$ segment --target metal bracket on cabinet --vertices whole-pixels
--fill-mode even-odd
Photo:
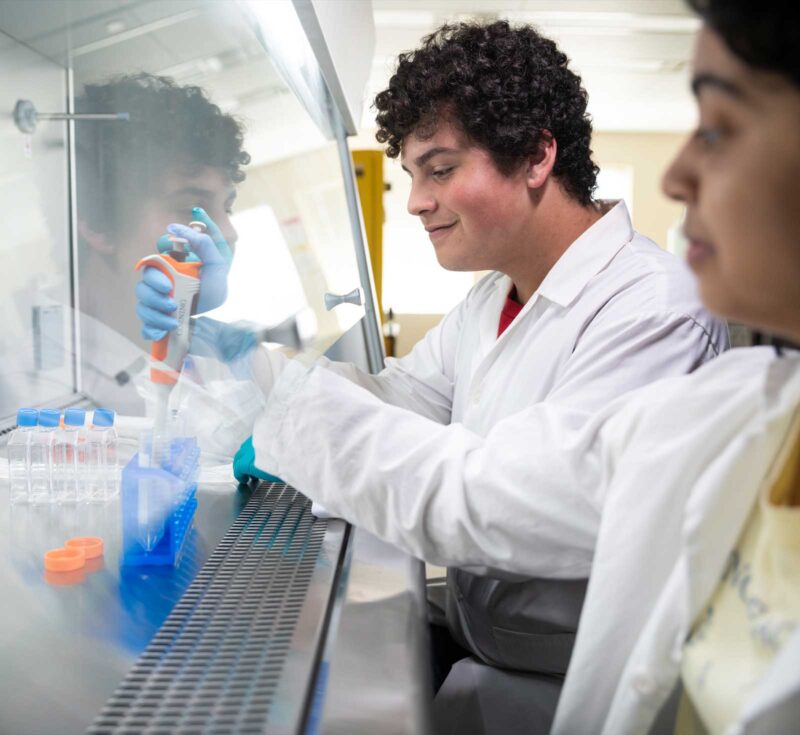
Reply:
[[[324,302],[326,310],[330,311],[335,307],[343,303],[353,304],[357,306],[363,305],[363,296],[360,288],[357,288],[346,294],[342,294],[324,293]]]
[[[29,100],[18,100],[13,111],[13,118],[16,125],[21,132],[29,135],[34,133],[39,120],[48,120],[81,121],[85,120],[116,121],[129,121],[130,117],[128,112],[110,113],[82,113],[78,114],[64,113],[41,113],[37,111],[34,103]]]

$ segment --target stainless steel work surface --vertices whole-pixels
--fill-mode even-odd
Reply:
[[[186,592],[88,731],[97,735],[148,732],[189,733],[299,733],[305,729],[316,678],[317,665],[346,532],[344,521],[314,518],[309,499],[282,483],[261,483]]]
[[[247,501],[251,491],[235,491],[232,485],[200,487],[194,528],[190,531],[180,563],[175,567],[120,568],[121,536],[118,500],[101,505],[53,506],[8,506],[8,492],[0,492],[0,518],[5,520],[5,530],[0,536],[0,588],[4,602],[0,606],[0,732],[37,735],[81,733],[86,730],[183,595]],[[78,535],[98,535],[105,543],[104,557],[84,571],[51,575],[43,570],[44,551],[62,546],[68,538]],[[282,686],[308,685],[287,677]],[[336,521],[339,540],[343,523]]]
[[[0,540],[0,734],[37,735],[84,733],[98,716],[182,598],[240,514],[253,492],[222,484],[198,487],[198,510],[180,562],[176,567],[120,568],[121,535],[118,500],[104,505],[50,506],[9,506],[5,483],[0,483],[0,517],[6,524]],[[355,542],[342,547],[345,535],[342,521],[328,521],[323,551],[318,562],[318,583],[308,595],[312,602],[294,625],[291,655],[280,673],[275,693],[286,727],[273,723],[263,732],[358,733],[426,733],[430,696],[420,564],[362,531],[354,531]],[[46,575],[43,568],[43,553],[76,535],[99,535],[105,542],[104,558],[81,573]],[[326,622],[329,636],[320,648],[320,634]],[[337,598],[328,606],[329,594]]]
[[[168,615],[238,514],[247,496],[225,485],[224,491],[200,488],[194,528],[190,531],[181,560],[177,567],[120,568],[121,526],[118,499],[103,505],[52,506],[9,506],[7,487],[4,482],[0,494],[0,518],[5,527],[0,536],[0,586],[3,602],[0,606],[0,733],[47,735],[84,732]],[[104,538],[105,555],[87,571],[45,575],[42,558],[46,550],[59,547],[70,537],[92,534]]]

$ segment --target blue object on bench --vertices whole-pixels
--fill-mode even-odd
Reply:
[[[122,566],[174,565],[178,562],[191,526],[197,504],[196,495],[200,453],[195,438],[176,438],[171,441],[160,467],[140,467],[138,452],[128,463],[122,471],[121,505],[123,518],[123,545]]]

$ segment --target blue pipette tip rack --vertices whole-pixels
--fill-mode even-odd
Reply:
[[[194,438],[176,438],[171,441],[164,461],[159,468],[140,467],[138,452],[128,463],[122,471],[121,503],[123,520],[123,544],[122,567],[177,565],[191,527],[197,503],[196,494],[200,452]],[[142,541],[143,528],[147,528],[150,550]]]

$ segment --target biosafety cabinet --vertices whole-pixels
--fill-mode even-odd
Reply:
[[[347,138],[354,133],[371,58],[373,29],[370,4],[364,0],[0,0],[0,187],[3,329],[0,333],[0,431],[7,438],[18,408],[108,407],[126,417],[146,415],[140,377],[147,374],[150,344],[141,337],[135,297],[139,259],[158,250],[170,222],[189,224],[200,207],[215,225],[213,240],[232,253],[227,299],[206,315],[217,322],[290,330],[292,351],[347,360],[375,373],[383,366],[382,340]],[[145,732],[406,733],[427,731],[429,691],[422,565],[340,520],[315,518],[305,497],[284,485],[239,488],[224,473],[225,454],[201,458],[194,519],[177,564],[154,568],[123,565],[120,500],[71,506],[10,504],[6,491],[0,499],[0,596],[0,731],[12,733]],[[102,535],[105,553],[71,577],[47,575],[42,554],[74,535]],[[136,449],[123,435],[118,448],[122,462]]]

